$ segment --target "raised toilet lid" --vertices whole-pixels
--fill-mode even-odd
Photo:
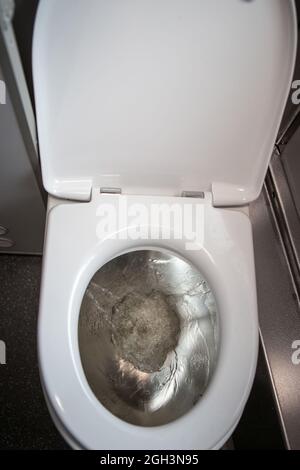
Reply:
[[[92,187],[118,187],[128,194],[146,194],[179,195],[182,190],[212,191],[214,205],[240,205],[255,199],[260,192],[288,95],[294,66],[297,36],[295,5],[292,0],[89,0],[41,0],[36,21],[33,51],[33,69],[40,150],[44,185],[48,192],[59,197],[81,200],[89,200]]]

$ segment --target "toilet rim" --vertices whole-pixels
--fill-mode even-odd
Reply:
[[[204,447],[214,448],[223,440],[239,419],[249,394],[255,370],[258,347],[258,327],[255,306],[256,298],[249,302],[255,313],[246,312],[240,319],[235,310],[239,302],[232,303],[231,290],[221,279],[224,274],[223,270],[218,269],[222,264],[219,259],[216,264],[211,254],[204,248],[200,251],[187,252],[184,248],[184,240],[170,240],[166,243],[152,240],[149,245],[142,240],[114,240],[107,238],[88,250],[85,263],[78,266],[78,272],[71,272],[73,278],[68,289],[68,305],[62,306],[67,308],[67,322],[57,325],[55,341],[60,344],[67,343],[67,368],[64,372],[64,376],[68,376],[68,388],[61,387],[53,367],[48,367],[50,358],[48,346],[51,338],[45,334],[51,316],[41,313],[39,321],[39,353],[40,367],[44,388],[54,412],[65,428],[83,448],[92,448],[96,447],[89,425],[97,419],[96,428],[100,434],[110,426],[114,433],[133,434],[140,440],[139,448],[144,448],[143,444],[157,449],[158,442],[155,438],[159,427],[161,439],[165,446],[174,439],[174,433],[179,436],[183,426],[190,430],[206,416],[213,411],[212,404],[214,397],[221,399],[226,394],[226,410],[222,409],[222,423],[214,426],[213,436],[206,440]],[[127,423],[115,416],[100,403],[93,393],[86,379],[81,362],[78,341],[78,321],[82,299],[88,284],[95,272],[110,260],[122,254],[143,249],[163,251],[173,254],[189,262],[204,275],[214,294],[218,308],[220,331],[219,357],[216,368],[203,397],[189,412],[171,423],[152,427],[143,427]],[[80,397],[81,408],[67,402],[71,392],[76,390],[76,398]],[[226,377],[235,366],[235,361],[239,370],[238,376]],[[239,275],[232,270],[233,284],[239,283]],[[236,339],[234,333],[237,327],[243,339]],[[62,405],[67,405],[68,413],[62,412]],[[236,362],[236,352],[240,346],[239,358]],[[220,407],[219,403],[214,404],[215,409]],[[222,297],[223,305],[218,301]],[[200,446],[202,442],[200,437],[198,441]],[[193,429],[190,434],[194,434]]]

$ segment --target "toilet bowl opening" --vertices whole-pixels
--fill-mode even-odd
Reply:
[[[79,348],[83,369],[88,383],[95,396],[111,413],[127,422],[142,426],[154,426],[168,423],[178,418],[190,410],[203,396],[215,369],[219,348],[219,323],[216,302],[210,287],[200,272],[192,265],[175,255],[163,251],[145,250],[137,250],[124,254],[113,259],[99,269],[90,281],[83,298],[80,311],[78,329]]]

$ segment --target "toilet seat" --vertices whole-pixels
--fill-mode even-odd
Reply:
[[[250,391],[255,371],[258,347],[258,331],[255,280],[252,246],[251,225],[247,215],[238,211],[213,208],[208,194],[203,201],[204,227],[203,248],[197,251],[185,251],[185,240],[123,240],[118,242],[106,236],[98,240],[95,234],[96,219],[95,214],[99,205],[108,202],[118,207],[117,199],[125,197],[128,205],[139,203],[151,205],[153,198],[138,196],[96,196],[90,204],[60,204],[49,212],[42,285],[38,335],[40,365],[44,387],[51,414],[70,442],[81,448],[98,449],[181,449],[218,448],[224,443],[238,422]],[[109,260],[124,252],[141,249],[146,247],[171,251],[193,263],[203,274],[211,286],[218,304],[221,334],[221,341],[218,365],[205,394],[189,413],[165,426],[146,428],[125,423],[106,410],[93,394],[86,380],[81,364],[78,345],[78,319],[81,301],[88,283],[96,271]],[[155,198],[155,202],[178,203],[178,198]],[[184,197],[181,204],[189,202]]]

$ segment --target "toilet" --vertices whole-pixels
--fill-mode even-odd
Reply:
[[[110,0],[51,0],[41,0],[36,17],[33,45],[33,74],[40,155],[44,188],[49,194],[38,327],[38,349],[41,380],[50,415],[63,436],[74,449],[219,449],[226,443],[240,420],[253,383],[258,351],[258,322],[252,232],[247,206],[260,195],[291,85],[297,45],[297,22],[294,2],[290,0]],[[106,296],[122,296],[119,278],[126,284],[126,304],[115,301],[110,327],[102,327],[100,297],[94,298],[90,287],[106,289]],[[156,384],[150,402],[143,397],[139,401],[126,392],[123,382],[128,370],[135,372],[140,387]],[[184,365],[172,374],[172,387],[157,384],[157,375],[173,361],[175,352]],[[200,322],[211,339],[196,327],[198,336],[187,336],[187,322]],[[108,350],[98,352],[97,340],[106,328]],[[169,303],[182,314],[182,318],[169,321]],[[96,332],[81,329],[85,321],[93,325]],[[192,278],[192,290],[183,288],[186,278]],[[118,382],[113,382],[112,373],[118,363]],[[206,379],[199,385],[199,363]],[[188,391],[189,383],[197,390],[197,399]],[[157,335],[160,325],[166,325],[166,334]],[[196,303],[189,298],[197,284]],[[95,357],[91,351],[96,351],[95,375],[90,365]],[[131,259],[138,264],[127,274]],[[203,358],[197,348],[203,338]],[[111,363],[110,348],[117,355]],[[175,278],[171,286],[165,275]],[[168,332],[175,332],[173,345]],[[165,409],[160,410],[162,392]],[[146,323],[135,329],[143,317]]]

